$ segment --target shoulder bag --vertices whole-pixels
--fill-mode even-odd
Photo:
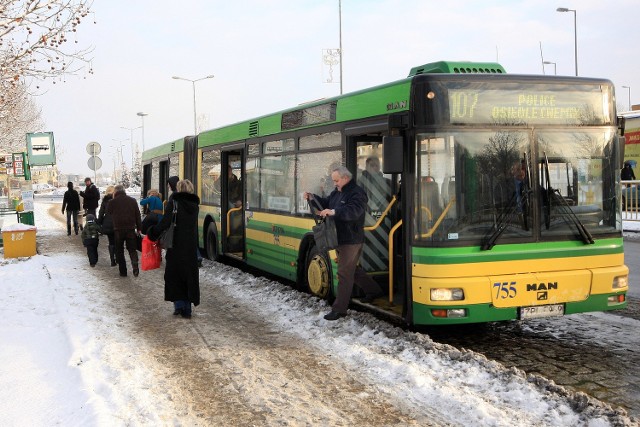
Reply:
[[[316,246],[322,251],[327,251],[335,249],[338,247],[338,237],[334,218],[329,216],[322,218],[317,215],[317,213],[321,208],[315,199],[314,199],[317,209],[312,208],[314,215],[315,224],[312,229]]]
[[[172,220],[170,226],[165,230],[161,234],[158,240],[160,241],[161,246],[165,249],[171,249],[173,246],[174,233],[176,225],[177,203],[174,199],[173,203]]]

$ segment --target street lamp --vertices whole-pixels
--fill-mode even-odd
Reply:
[[[120,177],[122,177],[122,171],[125,166],[125,164],[123,154],[123,142],[127,140],[125,139],[111,139],[119,145],[115,146],[115,147],[118,159],[120,171]],[[118,177],[116,173],[115,179],[118,180]],[[115,166],[114,168],[114,173],[115,171]]]
[[[187,81],[192,83],[193,95],[193,102],[194,122],[194,135],[197,135],[197,126],[196,103],[196,96],[195,83],[202,80],[214,78],[214,75],[208,75],[208,76],[197,79],[194,80],[176,76],[172,76],[172,79],[181,80]]]
[[[118,143],[118,145],[116,146],[119,152],[119,159],[120,164],[124,163],[123,152],[123,142],[127,140],[125,139],[113,139],[111,140]]]
[[[547,64],[548,65],[552,64],[554,67],[554,75],[558,74],[556,72],[556,63],[551,61],[543,61],[543,64]]]
[[[144,128],[144,116],[147,116],[148,114],[149,113],[139,112],[136,114],[141,117],[141,126],[140,126],[142,130],[142,152],[146,151],[145,150]]]
[[[140,126],[134,128],[130,128],[121,126],[120,128],[122,129],[129,130],[130,132],[130,139],[132,155],[131,165],[132,169],[136,166],[134,162],[135,158],[134,148],[133,131],[142,127]]]
[[[577,10],[560,7],[558,9],[557,7],[557,12],[573,12],[574,16],[574,50],[575,70],[575,75],[578,76],[578,69],[577,46],[577,15],[576,11]]]
[[[630,92],[631,94],[630,88],[631,90],[630,86],[624,86],[623,84],[622,88],[626,88],[628,91],[628,111],[631,111],[631,103],[630,96],[631,98]]]
[[[118,181],[116,165],[119,159],[119,149],[117,146],[111,145],[110,144],[110,148],[115,150],[115,154],[113,158],[113,174],[112,178],[114,183]]]

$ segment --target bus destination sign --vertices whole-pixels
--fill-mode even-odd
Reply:
[[[592,122],[594,118],[600,123],[609,121],[603,118],[605,105],[602,92],[514,90],[472,89],[449,89],[449,115],[451,124],[484,124],[507,123],[577,123],[586,119]]]

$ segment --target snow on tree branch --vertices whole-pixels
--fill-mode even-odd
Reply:
[[[92,0],[0,0],[0,81],[5,89],[7,84],[12,84],[25,77],[32,77],[38,79],[76,72],[81,67],[75,67],[77,62],[90,63],[88,56],[91,52],[91,48],[79,49],[76,35],[80,24],[89,18]]]

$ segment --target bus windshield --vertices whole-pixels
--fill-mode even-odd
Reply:
[[[541,130],[505,128],[499,129],[468,129],[443,132],[421,133],[417,135],[417,161],[414,226],[416,240],[441,245],[460,243],[491,247],[495,241],[504,242],[567,239],[589,240],[583,234],[595,236],[619,231],[621,225],[616,201],[614,140],[616,131],[612,128],[575,128],[570,131],[546,129]]]

